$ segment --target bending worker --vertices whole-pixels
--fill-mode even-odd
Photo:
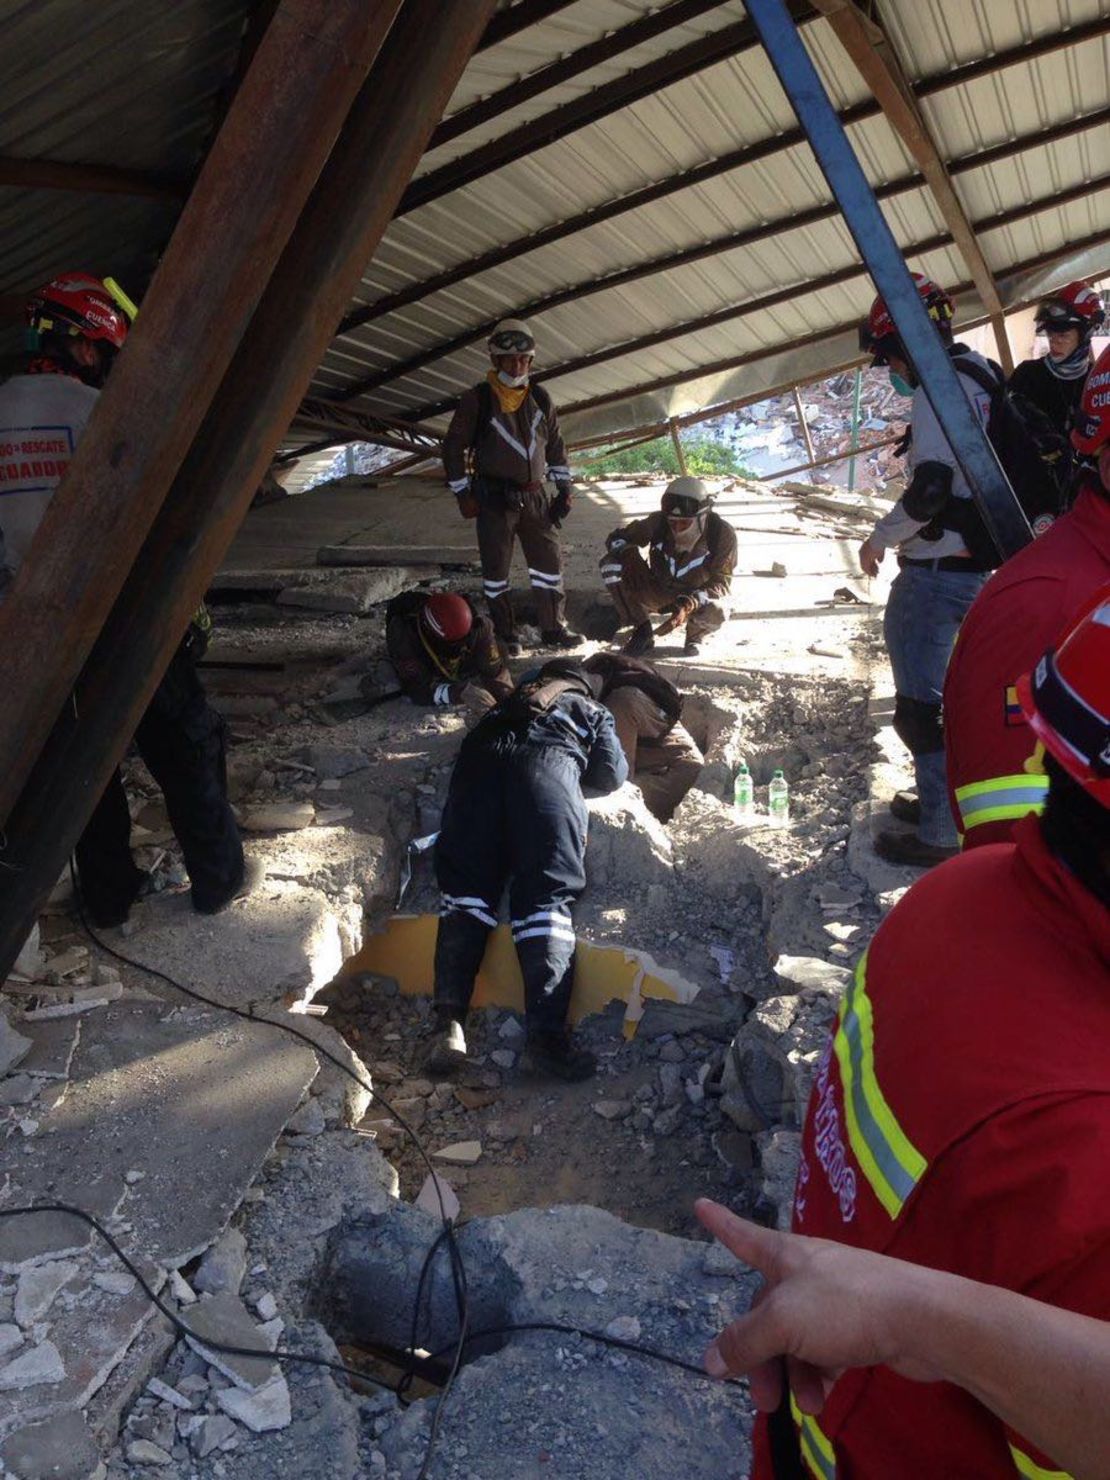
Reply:
[[[567,628],[559,530],[572,505],[572,490],[565,446],[554,407],[546,391],[529,380],[536,344],[526,324],[510,318],[497,325],[487,342],[492,365],[485,381],[463,393],[442,444],[445,475],[464,518],[476,517],[484,589],[494,627],[510,657],[520,653],[510,589],[510,573],[514,543],[518,538],[527,563],[543,646],[567,649],[577,647],[582,639]],[[546,493],[544,479],[554,482],[556,495]]]
[[[1110,1142],[1110,967],[1110,587],[1105,588],[1017,687],[1023,714],[1045,750],[1049,787],[1044,813],[1016,823],[1012,842],[962,853],[921,880],[882,922],[844,1000],[835,1032],[819,1062],[804,1131],[794,1210],[794,1230],[1006,1288],[1099,1320],[1110,1318],[1110,1185],[1105,1174]],[[799,1444],[815,1475],[863,1480],[936,1480],[944,1475],[996,1480],[1058,1475],[1058,1464],[1035,1450],[1018,1414],[1006,1426],[972,1397],[945,1383],[916,1384],[883,1366],[840,1375],[819,1417],[798,1413]],[[766,1430],[757,1432],[756,1480],[772,1476]]]
[[[448,592],[426,593],[411,590],[394,597],[386,607],[386,638],[388,655],[396,671],[404,694],[414,703],[442,707],[462,706],[471,711],[484,711],[512,692],[513,683],[489,618],[476,616],[470,601],[463,595]]]
[[[1012,557],[992,576],[967,613],[950,661],[944,688],[944,725],[949,801],[964,848],[1008,840],[1015,821],[1031,811],[1042,811],[1048,783],[1035,753],[1035,742],[1017,699],[1016,682],[1058,638],[1075,611],[1110,578],[1110,349],[1104,351],[1087,381],[1071,440],[1078,453],[1096,464],[1081,471],[1075,503],[1046,532]]]
[[[641,656],[654,648],[655,638],[684,627],[686,656],[698,654],[703,636],[721,627],[727,616],[726,602],[737,557],[737,539],[731,525],[710,510],[712,501],[703,480],[685,475],[672,481],[663,494],[660,510],[614,531],[608,536],[600,570],[622,621],[634,628],[622,651],[629,656]],[[667,611],[668,619],[653,632],[650,615]],[[650,546],[648,563],[638,552],[642,546]]]
[[[524,981],[527,1048],[534,1068],[568,1080],[587,1079],[597,1066],[593,1055],[576,1045],[565,1024],[573,986],[575,942],[572,907],[584,888],[587,815],[583,794],[606,795],[627,780],[628,768],[615,734],[612,715],[591,696],[591,684],[578,665],[557,659],[490,712],[465,738],[452,774],[436,850],[436,872],[442,900],[435,955],[434,1005],[438,1029],[426,1063],[431,1072],[447,1072],[465,1059],[465,1020],[489,933],[496,925],[503,885],[509,880],[513,937]]]
[[[583,671],[601,681],[595,694],[613,715],[617,736],[628,762],[631,779],[642,792],[646,806],[660,821],[667,822],[702,770],[705,758],[681,721],[683,698],[679,690],[646,662],[617,653],[598,652],[586,661]]]
[[[0,460],[0,524],[9,567],[14,570],[27,554],[33,537],[97,401],[116,354],[123,347],[134,310],[121,293],[83,272],[68,272],[39,289],[27,307],[32,347],[22,371],[0,385],[0,441],[7,450]],[[192,904],[199,913],[215,914],[251,885],[236,822],[227,798],[224,721],[209,705],[195,668],[207,645],[208,617],[203,607],[181,641],[135,733],[140,755],[163,792],[169,820],[182,850],[192,889]],[[94,923],[102,928],[122,924],[148,877],[134,863],[130,850],[130,811],[118,767],[75,847],[81,894]]]

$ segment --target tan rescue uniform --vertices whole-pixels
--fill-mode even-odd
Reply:
[[[641,790],[648,809],[662,821],[667,821],[697,778],[705,759],[689,733],[680,722],[670,727],[667,715],[647,694],[631,685],[623,685],[612,690],[603,702],[613,715],[617,735],[627,758],[631,778]]]

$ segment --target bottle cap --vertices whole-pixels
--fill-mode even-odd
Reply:
[[[784,773],[781,768],[776,768],[773,773],[773,778],[784,778]]]

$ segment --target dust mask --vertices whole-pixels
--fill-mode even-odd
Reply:
[[[901,375],[891,370],[889,376],[890,383],[895,392],[899,395],[907,398],[914,396],[914,387]]]
[[[497,377],[500,383],[508,388],[518,389],[527,385],[529,380],[528,373],[517,376],[512,376],[501,370],[497,370]]]

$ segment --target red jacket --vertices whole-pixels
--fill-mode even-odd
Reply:
[[[1006,563],[990,578],[964,619],[947,672],[943,703],[950,805],[965,848],[1008,839],[1015,819],[1042,808],[1046,784],[1043,775],[1029,774],[1023,768],[1036,743],[1022,717],[1013,685],[1050,647],[1085,600],[1110,578],[1110,498],[1093,478],[1084,485],[1072,510],[1043,535]]]
[[[822,1060],[807,1115],[795,1207],[794,1229],[1006,1287],[1099,1318],[1110,1318],[1110,912],[1047,850],[1037,818],[1014,826],[1014,842],[964,854],[926,875],[880,927],[842,1008],[836,1035]],[[952,1386],[915,1384],[879,1367],[847,1373],[837,1382],[818,1420],[802,1419],[801,1442],[807,1470],[827,1480],[1018,1480],[1015,1451],[1030,1455],[1030,1447],[963,1391]],[[772,1479],[761,1425],[754,1478]]]

